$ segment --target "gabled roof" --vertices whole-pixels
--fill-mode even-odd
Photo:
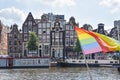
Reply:
[[[35,23],[35,20],[31,12],[29,12],[29,13],[25,21],[25,22],[28,21],[33,20]]]
[[[10,32],[8,33],[16,33],[16,34],[21,32],[18,30],[18,25],[17,24],[13,24]]]

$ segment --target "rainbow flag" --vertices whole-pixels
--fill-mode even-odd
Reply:
[[[79,28],[76,26],[75,25],[75,29],[77,33],[78,38],[80,42],[81,46],[82,49],[84,54],[89,54],[99,52],[105,52],[103,53],[114,51],[119,51],[120,49],[120,42],[119,42],[116,40],[102,34],[97,33],[90,31],[84,30],[86,29]]]

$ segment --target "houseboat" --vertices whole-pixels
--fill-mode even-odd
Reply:
[[[1,57],[0,60],[0,68],[42,68],[40,67],[45,68],[49,67],[50,62],[50,58],[48,57],[30,57],[16,58],[5,57]]]
[[[119,60],[101,60],[91,59],[87,59],[86,61],[89,67],[113,67],[113,65],[119,64]],[[85,67],[86,65],[85,60],[83,59],[67,59],[64,61],[60,61],[58,62],[58,66],[65,67]]]

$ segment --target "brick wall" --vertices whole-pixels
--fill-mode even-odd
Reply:
[[[7,43],[7,31],[8,31],[6,26],[3,26],[0,22],[0,31],[1,29],[0,38],[0,54],[7,54],[7,48],[8,50]]]

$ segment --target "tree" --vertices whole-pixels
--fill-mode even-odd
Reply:
[[[82,51],[81,48],[78,38],[75,44],[73,49],[75,50],[73,51],[80,52]]]
[[[30,37],[28,41],[27,46],[28,50],[29,50],[33,51],[38,49],[39,44],[38,37],[35,33],[36,32],[30,32]]]
[[[82,51],[81,48],[78,38],[73,48],[74,51],[78,53],[77,54],[78,56],[81,51]]]

